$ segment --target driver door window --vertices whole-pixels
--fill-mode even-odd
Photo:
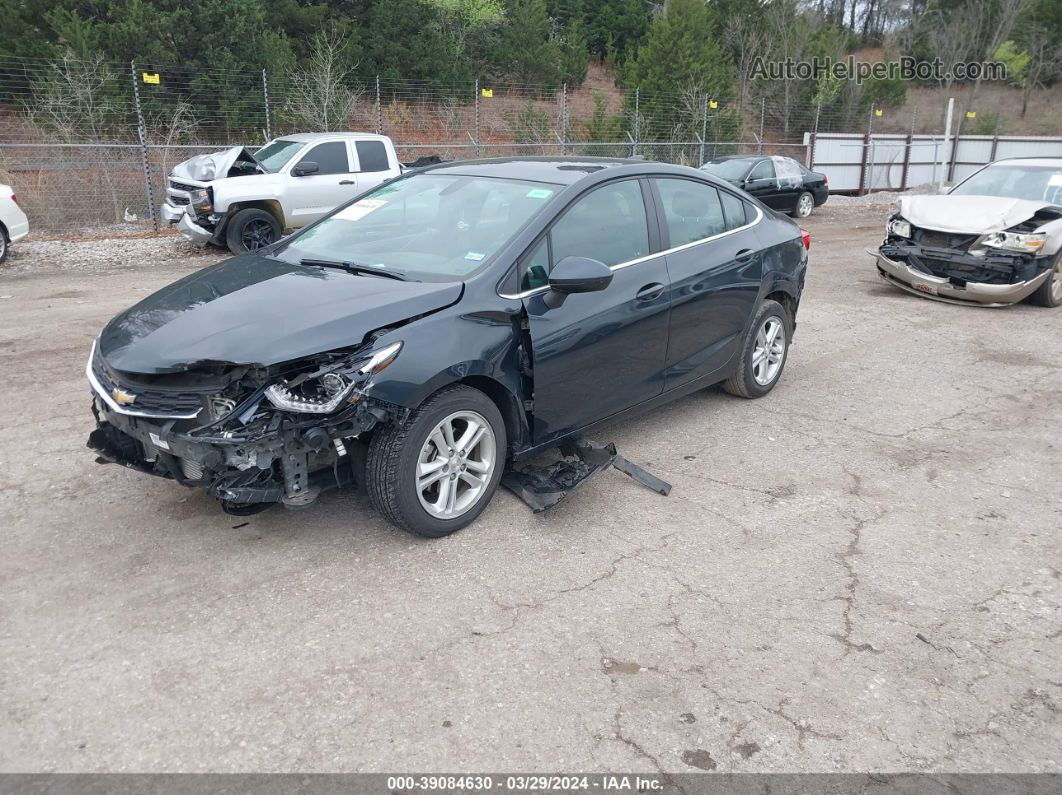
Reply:
[[[318,170],[315,175],[343,174],[350,173],[350,168],[346,144],[341,141],[318,144],[308,151],[300,160],[298,165],[307,162],[315,162],[318,166]]]
[[[748,179],[752,181],[768,179],[776,179],[776,174],[774,164],[769,158],[758,163],[752,170],[749,175]]]

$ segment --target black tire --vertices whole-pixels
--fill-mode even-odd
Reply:
[[[792,332],[792,321],[788,313],[778,302],[769,299],[762,302],[750,326],[742,347],[738,369],[723,385],[724,389],[731,394],[746,398],[757,398],[768,394],[780,380],[787,358]],[[773,377],[765,384],[759,383],[754,375],[753,359],[757,336],[770,318],[780,318],[785,335],[781,363]]]
[[[238,211],[229,221],[226,228],[226,243],[232,253],[238,255],[270,244],[279,240],[282,232],[281,225],[271,213],[257,208],[249,208]]]
[[[4,262],[7,258],[8,250],[10,246],[4,226],[0,223],[0,263]]]
[[[798,197],[793,209],[789,214],[795,218],[804,218],[810,216],[815,206],[814,196],[810,192],[804,191]]]
[[[440,390],[423,402],[401,426],[389,426],[376,431],[369,445],[366,468],[365,487],[372,503],[390,522],[418,535],[435,538],[448,535],[468,525],[476,519],[493,497],[505,467],[507,441],[504,421],[496,405],[483,393],[465,385],[454,385]],[[495,465],[486,489],[475,503],[464,513],[452,519],[441,519],[432,515],[422,506],[416,487],[416,471],[421,450],[436,426],[456,411],[474,411],[487,420],[495,437]]]
[[[1056,257],[1046,281],[1033,293],[1027,299],[1029,303],[1039,306],[1054,308],[1062,305],[1062,251]]]

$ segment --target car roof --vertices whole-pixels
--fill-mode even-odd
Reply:
[[[751,154],[747,154],[743,155],[731,155],[715,157],[708,161],[708,163],[715,163],[734,160],[754,160],[763,159],[770,156],[767,155]]]
[[[504,178],[569,185],[576,183],[591,174],[622,166],[641,165],[652,171],[652,166],[664,165],[638,159],[583,157],[540,156],[536,157],[517,157],[456,161],[428,167],[425,172],[459,175]]]
[[[386,136],[370,133],[346,131],[338,132],[300,133],[278,136],[278,140],[292,141],[305,143],[323,139],[347,138],[354,139],[365,139],[384,140]]]
[[[1042,166],[1057,167],[1062,166],[1062,158],[1058,157],[1047,157],[1031,158],[1027,157],[1019,158],[1007,158],[995,161],[989,164],[989,167],[999,165],[1036,166]]]

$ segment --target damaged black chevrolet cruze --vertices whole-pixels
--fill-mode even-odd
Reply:
[[[585,433],[593,426],[721,382],[734,394],[754,398],[771,391],[781,374],[793,332],[806,267],[808,240],[796,225],[714,178],[693,169],[637,161],[535,158],[451,163],[413,173],[372,190],[287,240],[191,274],[112,319],[93,345],[88,367],[98,425],[88,443],[102,459],[207,490],[230,513],[245,514],[276,504],[306,506],[326,487],[359,485],[389,520],[420,534],[439,537],[467,525],[486,507],[506,466]]]

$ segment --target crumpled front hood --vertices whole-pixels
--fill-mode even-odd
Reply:
[[[196,156],[178,164],[171,171],[172,177],[188,179],[196,181],[208,181],[225,178],[232,167],[241,156],[245,159],[253,161],[252,155],[243,147],[237,146],[222,151]],[[210,163],[214,164],[212,176],[210,170]]]
[[[939,231],[970,234],[983,234],[1002,231],[1029,219],[1040,209],[1055,206],[1045,202],[1003,197],[947,195],[925,195],[921,196],[905,196],[900,199],[899,211],[901,216],[916,226]]]
[[[115,317],[100,335],[100,351],[113,369],[132,373],[155,374],[185,371],[211,362],[268,366],[331,350],[360,345],[368,332],[452,305],[460,298],[464,284],[408,282],[352,273],[337,269],[301,266],[250,253],[215,265],[175,282]]]

